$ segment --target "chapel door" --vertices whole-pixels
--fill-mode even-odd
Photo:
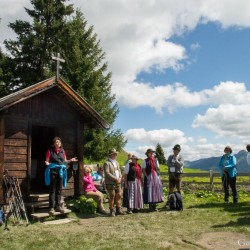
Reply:
[[[45,162],[45,158],[47,150],[48,149],[50,148],[51,144],[52,141],[55,136],[55,127],[39,126],[32,126],[32,133],[31,154],[31,173],[30,175],[31,185],[30,189],[31,193],[48,193],[49,189],[45,184],[44,179],[44,172],[46,168]]]

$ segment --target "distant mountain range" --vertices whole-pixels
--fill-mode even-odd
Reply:
[[[185,167],[190,168],[204,170],[214,170],[216,173],[218,170],[218,166],[221,156],[219,157],[212,157],[198,160],[194,161],[185,161]],[[249,173],[250,169],[250,166],[248,166],[246,159],[247,152],[245,150],[241,150],[236,154],[234,154],[237,160],[237,168],[238,172],[245,173]]]

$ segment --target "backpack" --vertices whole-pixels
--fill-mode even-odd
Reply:
[[[173,193],[169,195],[169,204],[170,210],[183,210],[183,205],[182,198],[181,194],[177,192],[173,192]]]

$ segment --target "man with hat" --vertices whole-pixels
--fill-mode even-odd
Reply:
[[[169,194],[173,193],[175,187],[180,194],[181,190],[181,182],[183,174],[184,161],[182,156],[180,154],[181,148],[179,144],[176,144],[173,148],[173,154],[171,154],[168,158],[167,163],[168,167],[169,179]]]
[[[109,149],[109,156],[108,160],[104,163],[104,170],[105,178],[106,188],[109,194],[109,200],[110,216],[120,215],[124,214],[121,209],[121,179],[122,177],[119,164],[116,160],[117,155],[118,153],[115,149],[111,149],[110,151]],[[116,206],[116,211],[114,211],[114,202]]]

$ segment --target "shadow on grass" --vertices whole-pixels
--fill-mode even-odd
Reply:
[[[225,224],[220,224],[212,226],[212,228],[218,228],[231,227],[235,227],[250,226],[250,215],[248,216],[246,216],[238,218],[237,221],[231,221]]]
[[[201,209],[208,208],[218,208],[222,209],[227,212],[231,213],[231,216],[234,216],[239,218],[235,221],[231,221],[225,224],[222,223],[217,225],[214,225],[213,228],[233,227],[239,227],[246,226],[250,226],[250,203],[245,202],[243,203],[239,203],[235,204],[231,203],[227,204],[221,203],[214,203],[203,204],[191,206],[188,207],[189,209],[194,208],[203,208]]]
[[[83,213],[77,212],[73,212],[77,218],[82,219],[90,219],[104,217],[110,217],[110,214],[109,213],[105,214],[96,213],[94,214]]]
[[[73,212],[78,219],[90,219],[104,217],[110,217],[110,215],[109,213],[105,214],[96,213],[94,214],[90,214],[77,212],[73,211]],[[155,211],[150,211],[148,207],[141,209],[137,212],[133,212],[133,214],[148,214],[157,212]],[[129,216],[129,214],[127,214],[127,212],[126,208],[123,208],[122,211],[126,214],[122,215],[116,215],[119,216]],[[158,212],[167,211],[165,208],[161,207],[157,208]],[[107,211],[109,211],[108,209]]]

